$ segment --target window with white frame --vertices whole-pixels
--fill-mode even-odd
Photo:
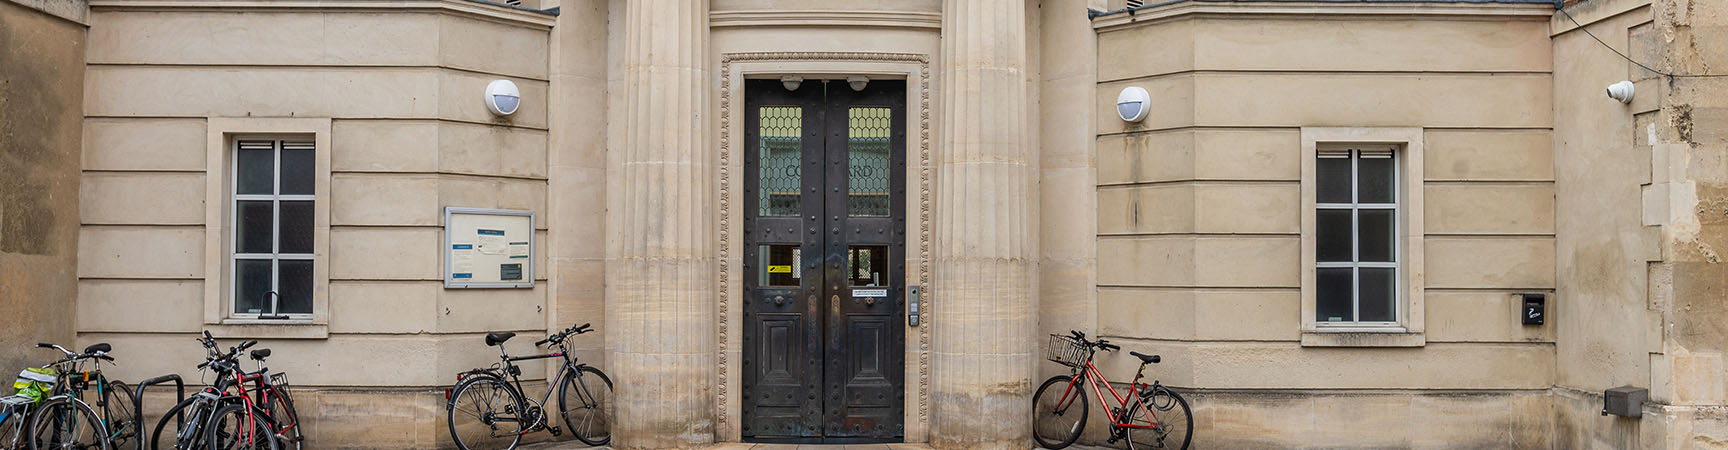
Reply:
[[[309,137],[304,140],[241,139],[236,141],[232,161],[232,218],[230,242],[232,265],[232,316],[242,318],[309,318],[313,312],[314,270],[315,185],[316,163],[315,145]]]
[[[1395,147],[1390,145],[1356,145],[1318,148],[1316,152],[1316,229],[1315,321],[1320,325],[1347,323],[1354,325],[1396,324],[1399,320],[1400,251],[1397,236],[1399,225],[1399,178]]]

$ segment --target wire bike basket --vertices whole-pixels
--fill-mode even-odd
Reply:
[[[290,388],[289,382],[284,372],[277,372],[270,375],[270,384],[275,390],[277,395],[292,405],[293,402],[289,392]]]
[[[1071,336],[1056,334],[1051,334],[1048,339],[1047,352],[1047,359],[1053,362],[1067,366],[1078,368],[1084,363],[1088,355],[1088,349],[1084,344]]]

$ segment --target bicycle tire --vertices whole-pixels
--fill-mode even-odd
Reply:
[[[498,442],[485,442],[475,438],[471,438],[465,441],[459,428],[471,428],[488,431],[488,436],[497,437],[498,423],[489,418],[498,415],[497,407],[505,407],[504,415],[515,415],[518,420],[526,411],[522,396],[503,380],[489,375],[471,375],[455,387],[447,404],[447,424],[453,440],[460,450],[477,450],[514,449],[520,442],[524,423],[520,420],[515,421],[515,429],[507,431],[512,434],[508,444],[500,447]],[[485,401],[485,404],[477,404],[473,411],[462,410],[465,416],[458,416],[459,404],[465,399]],[[477,390],[486,389],[488,384],[508,398],[499,398],[497,393],[488,394]],[[476,420],[483,428],[467,423]],[[459,417],[465,418],[460,426],[458,421]],[[497,404],[506,400],[509,404]]]
[[[1073,382],[1075,397],[1066,405],[1058,405],[1062,400],[1061,395],[1066,392],[1068,384],[1074,379],[1074,375],[1059,375],[1046,380],[1033,395],[1033,437],[1042,448],[1050,450],[1060,450],[1073,444],[1083,432],[1089,412],[1089,401],[1085,394],[1085,383]],[[1079,420],[1069,424],[1067,416],[1076,402],[1081,406]],[[1045,399],[1046,392],[1055,398]],[[1045,409],[1049,411],[1048,415],[1044,414]],[[1052,390],[1053,386],[1061,389]]]
[[[1126,428],[1126,438],[1129,450],[1187,450],[1191,442],[1193,427],[1193,417],[1187,401],[1174,391],[1162,386],[1155,386],[1152,391],[1135,399],[1128,412],[1130,424],[1138,423],[1151,424],[1152,420],[1147,417],[1147,409],[1141,406],[1145,404],[1163,413],[1155,413],[1160,431],[1132,428]],[[1180,446],[1173,446],[1172,437],[1180,432]],[[1166,397],[1167,406],[1160,406],[1159,397]]]
[[[112,447],[121,450],[130,450],[135,446],[131,443],[140,436],[138,418],[135,408],[135,395],[128,385],[119,381],[109,381],[105,387],[102,409],[103,415]]]
[[[202,439],[204,434],[199,424],[201,417],[194,415],[189,415],[183,423],[181,428],[177,428],[174,437],[174,443],[165,449],[176,450],[189,450],[201,448]],[[169,423],[174,422],[177,415],[186,414],[183,410],[199,402],[200,397],[195,396],[183,400],[168,410],[153,428],[150,438],[149,450],[163,450],[161,434]],[[191,425],[195,428],[190,431],[191,441],[182,442],[179,436],[184,430],[184,425]]]
[[[302,447],[303,437],[296,410],[290,397],[280,394],[281,386],[271,386],[272,398],[268,412],[274,427],[275,434],[282,440],[280,447],[285,450],[298,450]]]
[[[91,445],[100,450],[112,450],[100,417],[96,411],[88,405],[71,397],[59,397],[44,402],[32,416],[26,429],[30,450],[56,450],[60,447],[75,448],[87,448]],[[41,436],[43,431],[50,431],[58,436],[47,438]],[[90,444],[78,444],[76,441],[83,441],[86,437],[90,440]],[[65,438],[76,438],[75,442],[60,442]]]
[[[279,445],[275,438],[275,425],[263,410],[238,403],[231,403],[218,408],[208,422],[205,431],[204,442],[207,450],[279,450]],[[238,427],[230,433],[225,426],[231,423]]]
[[[612,392],[613,384],[609,377],[599,370],[589,366],[582,366],[575,369],[566,369],[568,374],[560,384],[559,393],[560,414],[564,421],[567,430],[580,441],[590,446],[603,446],[610,442],[610,431],[613,415],[612,404]],[[582,417],[583,427],[577,427],[570,411],[568,397],[573,391],[583,403],[582,408],[588,411],[588,415]],[[582,373],[591,373],[603,383],[604,394],[595,394],[594,390],[601,388],[601,383],[588,383]],[[600,436],[595,433],[605,433]],[[588,399],[594,399],[591,403]]]

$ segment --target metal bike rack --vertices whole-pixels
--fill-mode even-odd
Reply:
[[[170,374],[153,378],[140,382],[135,389],[133,400],[134,404],[135,424],[135,429],[138,434],[136,441],[136,450],[146,450],[145,442],[147,438],[143,425],[144,418],[143,407],[144,394],[147,388],[154,385],[162,384],[172,381],[177,391],[176,405],[185,400],[185,388],[182,378],[176,374]],[[184,427],[184,418],[183,413],[176,413],[176,420],[177,428]]]

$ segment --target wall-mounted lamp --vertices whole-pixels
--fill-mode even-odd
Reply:
[[[781,81],[784,87],[789,91],[796,91],[800,86],[803,80],[802,76],[792,75],[782,76]]]
[[[869,77],[855,75],[847,77],[847,81],[852,90],[857,91],[861,91],[865,89],[869,81]]]
[[[514,83],[508,80],[496,80],[489,83],[485,90],[485,103],[487,107],[495,116],[508,116],[516,112],[520,104],[520,91]]]
[[[1123,89],[1117,98],[1117,109],[1120,120],[1132,123],[1139,122],[1145,118],[1148,113],[1150,100],[1149,93],[1142,87],[1132,86]]]
[[[1620,101],[1621,103],[1628,104],[1633,100],[1635,90],[1634,85],[1631,81],[1621,81],[1610,85],[1606,88],[1607,94],[1610,98]]]

